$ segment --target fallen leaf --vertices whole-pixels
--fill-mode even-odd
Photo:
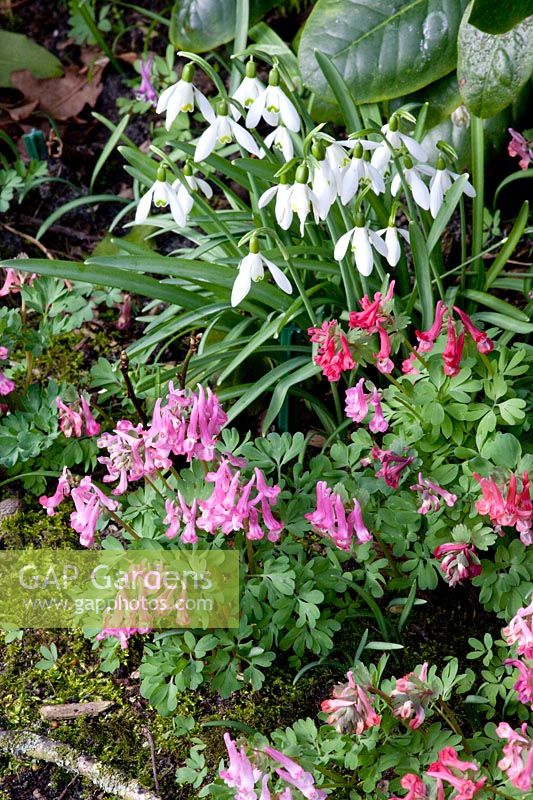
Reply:
[[[19,70],[11,73],[11,81],[13,86],[24,94],[25,102],[23,106],[10,111],[11,116],[15,113],[21,114],[22,109],[36,102],[41,110],[57,120],[66,120],[79,114],[86,104],[93,108],[102,90],[101,77],[107,61],[103,63],[94,62],[91,66],[80,70],[73,67],[66,70],[62,78],[36,79],[29,70]],[[18,115],[18,119],[25,118]]]

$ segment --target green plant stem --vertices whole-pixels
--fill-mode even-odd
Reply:
[[[417,358],[427,371],[429,368],[428,363],[420,354],[418,350],[414,347],[406,336],[402,333],[402,338],[405,345],[412,353],[415,353]]]
[[[289,260],[286,260],[288,270],[297,288],[308,315],[310,321],[313,326],[317,326],[317,319],[306,291],[297,270],[292,265]]]
[[[234,54],[242,52],[246,47],[248,35],[249,21],[249,0],[236,0],[236,19],[233,50]],[[240,73],[234,58],[233,61],[230,79],[230,96],[234,93],[239,83]]]
[[[416,410],[408,400],[406,400],[402,397],[396,397],[396,400],[409,409],[414,416],[422,423],[424,423],[424,419]],[[401,385],[397,380],[387,373],[383,373],[386,379],[396,387],[403,395],[407,395],[405,391]]]
[[[333,396],[335,408],[337,419],[339,425],[343,422],[343,415],[337,383],[333,382],[331,384],[332,397]]]
[[[446,702],[442,699],[440,699],[435,707],[437,711],[447,723],[452,730],[458,735],[460,736],[465,753],[470,756],[472,751],[463,733],[460,725],[455,714]]]
[[[84,21],[87,27],[90,31],[96,43],[109,59],[119,74],[124,76],[125,70],[117,59],[112,51],[109,47],[85,3],[79,1],[74,4],[76,9]]]
[[[383,552],[395,577],[398,578],[403,577],[397,567],[393,554],[387,545],[383,541],[380,534],[374,529],[374,536],[380,548]]]
[[[133,528],[130,524],[126,522],[117,515],[114,511],[108,510],[110,517],[120,526],[131,534],[135,539],[139,540],[142,538]]]
[[[476,195],[473,199],[472,224],[472,234],[471,253],[477,273],[476,287],[481,289],[483,285],[483,263],[480,257],[483,244],[483,219],[484,197],[484,135],[483,120],[471,114],[471,140],[472,162],[472,180]]]
[[[465,289],[466,275],[467,246],[466,236],[467,237],[466,217],[464,197],[463,194],[460,199],[459,207],[460,211],[461,241],[461,263],[460,286],[462,292]]]
[[[158,493],[161,498],[166,499],[165,496],[157,486],[153,480],[147,475],[145,473],[144,477],[145,481]]]
[[[256,575],[257,573],[256,565],[255,560],[252,542],[250,539],[246,538],[246,548],[247,558],[249,570],[250,575]]]

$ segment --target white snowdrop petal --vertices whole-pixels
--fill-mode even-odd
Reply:
[[[293,132],[298,132],[300,129],[300,119],[297,111],[291,100],[280,90],[278,95],[279,101],[280,115],[286,127]]]
[[[198,187],[205,197],[209,199],[213,196],[213,192],[212,188],[209,183],[204,180],[200,178],[196,178],[196,182]]]
[[[410,154],[418,160],[424,162],[428,161],[428,155],[425,149],[413,138],[407,135],[403,134],[399,134],[400,139],[405,145]]]
[[[207,98],[199,90],[194,87],[194,98],[199,109],[202,114],[208,123],[212,124],[215,120],[216,116]]]
[[[278,286],[283,291],[288,294],[292,294],[292,286],[289,280],[278,266],[274,263],[263,257],[264,264],[267,266],[273,277],[275,282]]]
[[[249,271],[242,268],[242,263],[238,273],[238,274],[234,282],[231,295],[231,303],[232,307],[238,306],[251,290],[251,279]]]
[[[257,156],[260,154],[256,143],[252,136],[248,131],[233,120],[229,120],[229,124],[232,132],[235,138],[240,145],[250,153]]]
[[[383,240],[375,231],[369,230],[368,233],[369,239],[372,245],[384,258],[388,258],[388,249],[386,244]]]
[[[198,141],[196,146],[194,160],[198,163],[202,161],[209,156],[215,147],[217,139],[217,126],[215,122],[203,132]]]
[[[135,217],[135,222],[140,223],[144,222],[148,218],[151,208],[152,198],[154,191],[153,185],[141,198],[138,204]]]
[[[261,208],[265,207],[276,195],[278,191],[278,185],[274,185],[265,191],[259,198],[258,203],[258,207]]]
[[[334,256],[335,260],[340,261],[345,255],[347,251],[352,237],[355,229],[351,229],[341,236],[337,242],[334,249]]]
[[[362,227],[355,227],[352,243],[352,249],[354,252],[356,266],[361,275],[367,277],[372,273],[373,267],[373,254],[366,228]]]
[[[265,106],[266,98],[266,90],[256,98],[250,107],[246,119],[246,128],[250,129],[256,127],[262,115]]]
[[[174,84],[163,91],[160,96],[156,108],[156,113],[160,114],[161,113],[166,110],[170,99],[177,85]]]

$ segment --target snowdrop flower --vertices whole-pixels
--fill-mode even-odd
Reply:
[[[326,153],[325,158],[334,176],[336,185],[336,189],[338,196],[341,193],[342,179],[347,167],[350,163],[350,158],[345,148],[351,147],[351,142],[345,142],[326,142]]]
[[[300,235],[304,236],[304,231],[305,221],[312,207],[315,222],[318,223],[320,218],[319,212],[320,204],[315,194],[307,184],[309,176],[309,171],[306,165],[301,164],[296,171],[295,182],[290,191],[290,207],[292,211],[297,214],[300,222]]]
[[[245,76],[242,80],[239,86],[233,94],[232,98],[239,102],[244,109],[249,109],[252,104],[265,90],[264,84],[256,77],[257,69],[254,61],[251,58],[246,64]],[[233,104],[231,107],[231,113],[234,119],[238,120],[242,114]]]
[[[279,71],[275,66],[270,72],[268,85],[262,94],[254,100],[247,114],[246,123],[246,128],[255,128],[262,117],[270,126],[278,126],[281,121],[291,131],[298,132],[300,128],[300,120],[295,106],[279,86]]]
[[[406,157],[404,160],[403,174],[405,181],[410,189],[415,203],[421,208],[425,210],[430,210],[430,194],[428,188],[421,178],[419,174],[422,170],[414,166],[410,157]],[[398,172],[394,177],[391,183],[391,192],[393,196],[397,196],[402,186],[401,176]]]
[[[292,287],[289,281],[279,267],[269,260],[264,257],[260,252],[259,242],[254,235],[250,241],[249,247],[250,253],[243,258],[238,267],[239,272],[233,286],[231,297],[231,303],[232,307],[238,306],[247,295],[251,289],[252,281],[255,282],[261,281],[264,277],[264,266],[267,267],[279,288],[288,294],[292,294]]]
[[[294,145],[288,130],[284,125],[280,125],[265,137],[264,142],[267,147],[279,150],[282,154],[285,161],[288,162],[294,157]],[[260,157],[263,158],[266,154],[263,148],[260,149]]]
[[[336,184],[334,175],[329,165],[325,159],[325,148],[320,142],[316,142],[312,148],[312,154],[318,163],[312,167],[311,187],[318,203],[317,208],[320,219],[325,220],[330,209],[336,197]]]
[[[378,230],[377,234],[381,236],[385,233],[385,242],[387,249],[387,254],[386,259],[390,266],[395,267],[397,264],[401,256],[401,249],[398,234],[406,240],[409,244],[409,233],[407,229],[399,228],[389,222],[389,225],[385,228]]]
[[[178,202],[183,210],[186,218],[192,209],[194,202],[194,192],[201,191],[207,199],[211,198],[213,194],[211,186],[204,180],[200,178],[196,178],[193,174],[192,166],[188,161],[183,170],[184,177],[190,189],[190,192],[183,183],[177,178],[173,183],[172,188],[176,193]]]
[[[335,246],[334,255],[335,259],[339,261],[344,257],[350,245],[355,259],[356,266],[361,275],[368,276],[372,273],[374,263],[373,248],[375,248],[383,257],[387,258],[387,247],[385,243],[377,233],[369,229],[365,224],[363,215],[358,213],[355,226],[340,237]]]
[[[443,203],[446,194],[453,184],[460,176],[458,173],[453,173],[446,168],[444,159],[440,156],[437,162],[436,169],[422,164],[419,168],[421,171],[432,175],[429,186],[430,202],[430,211],[433,218],[435,219]],[[469,197],[475,197],[476,193],[474,188],[468,180],[464,185],[463,193]]]
[[[385,186],[383,177],[368,159],[367,151],[362,142],[357,142],[354,148],[350,162],[342,177],[341,196],[340,194],[342,204],[345,205],[351,200],[358,190],[360,181],[365,179],[369,181],[375,194],[385,193]]]
[[[164,90],[157,103],[156,112],[160,114],[166,111],[165,128],[169,130],[173,122],[181,112],[186,113],[193,112],[196,104],[207,122],[214,121],[214,113],[207,98],[192,84],[195,69],[194,63],[190,62],[183,67],[181,78],[177,83]]]
[[[165,208],[169,206],[173,218],[178,226],[184,226],[186,221],[184,210],[181,206],[174,190],[166,181],[166,171],[164,167],[159,167],[157,173],[157,179],[151,188],[142,197],[137,207],[135,218],[135,223],[140,224],[144,223],[149,215],[152,203],[158,208]]]
[[[197,142],[194,159],[196,162],[200,162],[207,158],[213,151],[218,144],[221,145],[227,144],[235,140],[246,150],[256,156],[259,156],[259,150],[251,134],[229,116],[227,102],[221,101],[218,107],[218,113],[206,130],[204,131]]]
[[[418,160],[424,162],[428,161],[428,155],[426,151],[414,138],[402,133],[398,130],[399,124],[398,118],[393,116],[388,124],[383,125],[381,130],[387,142],[382,142],[375,150],[372,157],[372,164],[376,169],[382,173],[386,170],[392,156],[391,150],[387,143],[394,149],[398,149],[404,146],[411,155]]]
[[[276,198],[275,207],[275,214],[278,225],[284,230],[288,230],[292,224],[293,216],[293,212],[290,203],[290,198],[292,187],[288,183],[287,173],[283,173],[280,177],[280,183],[266,190],[261,196],[258,201],[258,207],[263,209],[274,197]]]

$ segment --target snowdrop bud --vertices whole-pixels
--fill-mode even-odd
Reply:
[[[307,184],[309,176],[309,172],[308,168],[305,164],[301,164],[296,170],[295,181],[297,183],[303,184]]]
[[[195,69],[193,62],[189,62],[184,66],[182,71],[181,80],[188,83],[192,83],[194,77]]]
[[[393,132],[397,131],[399,126],[398,119],[396,116],[392,116],[389,122],[389,131]]]
[[[248,62],[246,64],[246,68],[245,73],[247,78],[252,78],[252,79],[256,77],[257,71],[256,63],[250,58]]]
[[[269,81],[268,81],[270,86],[278,86],[279,84],[279,70],[275,67],[270,71],[269,76]]]
[[[457,127],[464,127],[468,128],[470,123],[470,115],[467,109],[464,105],[461,105],[453,111],[451,115],[451,120],[453,125]]]

